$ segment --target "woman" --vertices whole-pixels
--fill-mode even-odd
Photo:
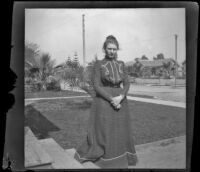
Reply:
[[[128,167],[128,165],[135,165],[137,161],[137,158],[131,132],[129,110],[126,95],[128,91],[130,85],[128,81],[128,77],[125,68],[124,62],[117,60],[117,50],[119,50],[119,46],[118,42],[114,36],[110,35],[106,39],[103,46],[103,49],[105,53],[105,58],[102,60],[96,62],[94,66],[93,80],[94,88],[96,95],[92,105],[89,123],[87,139],[77,150],[75,154],[75,158],[80,162],[91,161],[95,162],[99,166],[103,168],[119,168]]]

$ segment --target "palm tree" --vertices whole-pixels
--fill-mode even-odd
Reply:
[[[37,44],[26,41],[25,42],[25,53],[24,51],[25,55],[25,61],[27,61],[32,64],[35,64],[35,58],[37,58],[37,57],[40,53],[39,46]]]
[[[44,89],[46,89],[46,86],[48,82],[48,78],[53,75],[53,72],[55,61],[51,59],[51,56],[47,53],[43,53],[39,59],[37,61],[37,67],[39,71],[38,80],[41,82],[43,90]]]
[[[35,57],[35,61],[29,69],[29,76],[35,80],[35,84],[39,86],[40,85],[45,91],[48,81],[49,83],[49,77],[53,75],[54,70],[53,69],[55,62],[54,60],[51,60],[51,58],[49,54],[47,53],[43,53],[41,56],[36,59]]]
[[[32,75],[31,69],[37,64],[36,59],[39,55],[40,51],[39,50],[39,46],[37,44],[28,42],[27,40],[25,43],[25,53],[24,51],[25,57],[25,77],[30,77],[28,76]]]
[[[47,53],[41,53],[40,49],[39,51],[39,47],[37,44],[26,41],[25,44],[25,75],[26,79],[30,77],[32,81],[32,85],[36,84],[37,86],[41,85],[43,89],[46,89],[46,86],[48,82],[49,76],[52,76],[54,72],[53,66],[54,68],[55,61],[51,59],[51,56]]]

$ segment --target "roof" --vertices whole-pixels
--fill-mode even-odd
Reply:
[[[62,63],[60,64],[55,66],[54,68],[65,67],[66,67],[66,63]]]
[[[127,66],[131,66],[136,62],[134,61],[128,61],[130,62],[126,62],[125,65]]]
[[[164,65],[162,64],[170,61],[173,61],[173,59],[169,58],[168,59],[154,60],[144,60],[138,59],[139,64],[140,63],[145,67],[159,67]],[[134,61],[127,63],[125,64],[129,66],[130,66],[134,64],[135,63],[137,62],[132,62]]]
[[[166,62],[170,61],[165,59],[163,60],[150,60],[152,61],[148,60],[139,60],[140,63],[145,67],[156,67],[163,66],[164,61],[165,62]]]

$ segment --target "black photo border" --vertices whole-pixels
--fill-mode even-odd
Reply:
[[[7,67],[2,75],[6,75],[10,79],[5,79],[8,86],[2,91],[3,95],[7,98],[3,107],[3,112],[1,116],[1,149],[2,147],[1,153],[2,157],[10,162],[10,166],[6,168],[7,170],[20,171],[26,170],[24,167],[24,36],[25,8],[185,8],[186,20],[186,125],[187,129],[186,133],[187,139],[186,144],[187,148],[186,153],[186,169],[159,169],[159,171],[190,171],[195,164],[191,161],[195,155],[197,155],[196,151],[197,145],[196,132],[193,132],[197,125],[197,115],[195,115],[198,98],[197,89],[197,55],[198,33],[198,22],[199,8],[197,2],[177,1],[99,1],[8,1],[9,8],[5,14],[6,16],[6,21],[8,28],[4,27],[6,35],[6,38],[4,42],[5,49],[3,48],[5,59],[6,57],[6,63],[4,63],[3,67]],[[157,169],[128,169],[134,171],[157,171]],[[83,171],[89,171],[88,169]],[[101,171],[107,171],[102,169]],[[70,169],[65,169],[71,171]]]

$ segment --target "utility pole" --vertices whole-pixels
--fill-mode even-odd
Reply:
[[[175,68],[175,88],[176,86],[177,72],[177,40],[178,36],[179,35],[175,34],[175,63],[176,61]]]
[[[82,29],[83,43],[83,66],[85,69],[85,29],[84,16],[85,16],[83,13],[82,18]]]

